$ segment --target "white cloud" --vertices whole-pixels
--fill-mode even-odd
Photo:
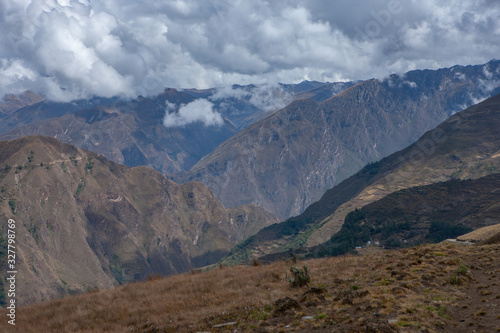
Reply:
[[[278,84],[263,84],[259,85],[242,87],[233,87],[227,86],[219,88],[210,96],[210,100],[215,101],[227,98],[232,98],[247,101],[258,109],[265,111],[275,111],[284,107],[293,100],[291,93],[287,92]]]
[[[220,114],[213,110],[213,103],[205,99],[199,99],[185,105],[181,105],[176,113],[175,111],[176,107],[170,103],[166,103],[166,111],[163,123],[165,127],[178,127],[197,122],[201,122],[206,126],[219,126],[223,125],[224,121],[223,117]]]
[[[418,86],[416,82],[410,81],[405,80],[403,83],[403,84],[407,85],[412,88],[417,88]]]
[[[306,79],[323,81],[365,79],[418,68],[435,68],[486,62],[500,54],[500,2],[489,0],[454,0],[448,1],[418,0],[340,0],[334,1],[312,0],[233,0],[186,0],[158,1],[106,0],[91,2],[87,0],[0,0],[0,91],[4,94],[30,89],[42,93],[55,100],[68,100],[96,95],[108,97],[115,95],[131,96],[157,94],[167,87],[203,88],[236,84],[285,82],[290,83]]]
[[[9,60],[11,59],[0,59],[0,87],[9,87],[9,93],[20,93],[24,92],[29,85],[38,77],[37,73],[26,67],[23,61],[19,59]]]
[[[280,109],[284,107],[292,101],[292,96],[279,87],[275,86],[274,87],[266,85],[261,85],[257,87],[257,89],[253,90],[249,100],[254,106],[265,111],[272,111]]]

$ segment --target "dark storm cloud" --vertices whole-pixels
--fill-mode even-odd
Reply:
[[[335,1],[315,0],[250,1],[208,0],[134,1],[103,0],[94,2],[62,0],[0,0],[0,94],[21,92],[28,89],[40,92],[55,100],[68,100],[95,95],[106,96],[120,95],[129,96],[154,94],[166,87],[204,87],[251,83],[295,82],[305,79],[327,81],[371,78],[418,68],[433,68],[462,64],[477,64],[498,57],[500,49],[500,1],[458,1],[340,0]]]

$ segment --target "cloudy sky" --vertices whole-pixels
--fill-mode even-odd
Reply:
[[[494,0],[213,0],[78,0],[0,0],[0,95],[31,90],[42,93],[51,99],[64,101],[96,95],[108,97],[118,95],[131,97],[158,93],[165,87],[203,88],[252,83],[295,83],[303,80],[336,81],[381,77],[394,72],[400,73],[413,69],[446,67],[458,64],[479,64],[500,57],[500,1]]]

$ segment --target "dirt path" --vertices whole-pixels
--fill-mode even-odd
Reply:
[[[466,264],[469,266],[474,277],[467,289],[465,299],[458,301],[456,305],[450,308],[449,312],[456,326],[451,332],[500,332],[500,263],[499,259],[500,246],[486,248],[473,247],[469,253]]]

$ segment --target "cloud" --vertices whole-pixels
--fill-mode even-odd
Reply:
[[[362,79],[384,76],[392,72],[400,73],[417,68],[434,68],[483,63],[500,55],[500,2],[489,0],[457,0],[445,1],[423,0],[340,0],[334,1],[312,0],[232,0],[185,0],[159,1],[105,0],[92,2],[85,0],[0,0],[0,90],[2,94],[16,93],[29,89],[44,94],[50,99],[63,101],[94,96],[108,97],[118,95],[129,97],[158,94],[166,87],[185,88],[205,88],[235,84],[291,83],[303,80],[333,81]]]
[[[199,99],[185,105],[181,105],[176,113],[175,111],[176,107],[172,104],[167,102],[166,106],[166,111],[163,123],[165,127],[180,127],[197,122],[201,122],[206,126],[219,126],[223,125],[224,121],[223,117],[220,114],[213,110],[213,103],[205,99]]]
[[[229,98],[239,99],[248,102],[260,110],[267,111],[275,111],[284,107],[292,101],[292,94],[284,89],[278,84],[262,84],[260,85],[256,85],[241,87],[228,86],[217,88],[214,94],[213,94],[208,98],[214,102]]]
[[[403,83],[404,84],[412,88],[417,88],[418,86],[416,82],[410,81],[405,80]]]

